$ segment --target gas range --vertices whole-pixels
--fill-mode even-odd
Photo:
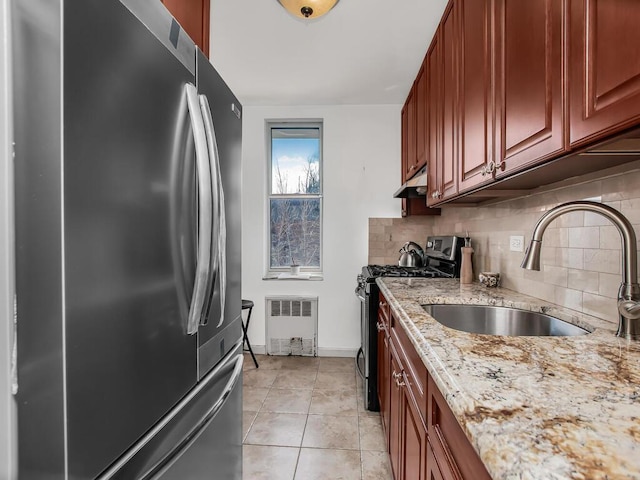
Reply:
[[[366,409],[375,411],[379,410],[377,383],[377,332],[376,327],[379,297],[379,289],[375,278],[384,277],[431,278],[459,278],[461,254],[461,249],[464,239],[454,236],[432,236],[427,238],[426,248],[424,252],[424,267],[410,267],[394,265],[368,265],[363,268],[357,279],[358,283],[355,292],[361,303],[361,345],[356,360],[357,369],[363,380],[364,405]]]

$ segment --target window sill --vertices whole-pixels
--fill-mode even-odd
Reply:
[[[289,281],[293,280],[302,281],[322,281],[324,278],[323,273],[319,272],[300,273],[299,275],[293,275],[287,272],[272,272],[264,275],[262,280],[280,280]]]

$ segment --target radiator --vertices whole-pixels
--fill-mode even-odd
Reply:
[[[280,296],[279,297],[266,297],[266,346],[268,355],[276,355],[317,356],[317,339],[318,297]]]

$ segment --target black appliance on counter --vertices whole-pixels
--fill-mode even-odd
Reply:
[[[409,267],[394,265],[369,265],[362,268],[362,273],[357,276],[358,285],[355,292],[361,302],[361,346],[356,357],[356,367],[363,381],[364,408],[373,411],[379,411],[379,406],[377,384],[377,316],[379,301],[379,288],[376,283],[376,278],[381,277],[443,278],[458,278],[460,273],[461,255],[461,248],[464,243],[464,238],[451,235],[449,236],[431,236],[427,238],[424,262],[425,266],[419,267]]]

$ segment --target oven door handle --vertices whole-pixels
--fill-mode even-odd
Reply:
[[[359,359],[364,353],[362,347],[360,347],[356,355],[355,359],[355,363],[356,369],[363,380],[367,380],[364,374],[361,370],[359,364]]]

